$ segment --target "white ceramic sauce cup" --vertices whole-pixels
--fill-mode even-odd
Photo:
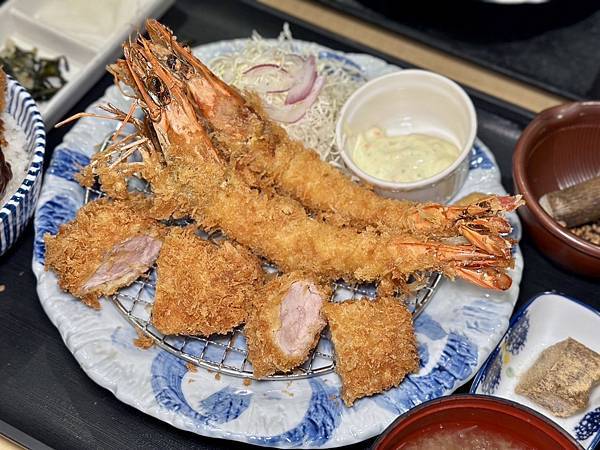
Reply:
[[[342,108],[336,127],[336,142],[345,163],[350,170],[362,180],[374,186],[376,192],[386,197],[407,199],[417,201],[448,202],[461,188],[468,174],[469,156],[476,134],[477,120],[474,106],[466,93],[458,84],[447,78],[431,72],[411,69],[393,73],[371,80],[353,93]],[[372,176],[360,169],[353,161],[352,149],[347,146],[348,137],[367,131],[375,126],[384,129],[388,135],[396,135],[417,133],[429,135],[444,139],[456,145],[459,150],[459,155],[452,165],[432,177],[409,183],[383,180]]]

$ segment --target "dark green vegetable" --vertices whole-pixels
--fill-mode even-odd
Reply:
[[[36,101],[44,101],[50,99],[59,89],[65,85],[67,81],[63,75],[63,70],[68,70],[68,64],[66,58],[63,56],[53,59],[38,57],[37,52],[35,48],[30,51],[24,50],[9,42],[6,47],[0,53],[0,64],[8,74],[17,79],[22,86],[27,89]]]

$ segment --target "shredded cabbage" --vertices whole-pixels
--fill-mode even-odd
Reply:
[[[367,80],[359,67],[349,63],[347,59],[338,57],[332,52],[320,52],[317,46],[305,46],[300,48],[293,39],[287,22],[277,40],[266,40],[255,31],[244,48],[239,51],[219,56],[208,63],[211,70],[225,81],[242,91],[251,90],[257,83],[250,77],[244,76],[244,72],[258,64],[278,64],[292,73],[303,62],[298,56],[305,58],[313,53],[317,62],[317,72],[325,77],[325,83],[317,99],[300,120],[291,124],[281,124],[292,138],[302,141],[306,147],[311,148],[318,152],[322,159],[339,166],[343,165],[335,141],[335,128],[340,109],[351,94]],[[274,105],[283,105],[287,92],[281,93],[259,93],[264,100]]]

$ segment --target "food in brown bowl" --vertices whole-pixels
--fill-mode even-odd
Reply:
[[[528,408],[508,400],[488,396],[472,395],[454,395],[430,401],[410,410],[398,418],[382,435],[374,444],[373,450],[388,450],[395,449],[412,450],[441,449],[452,450],[456,449],[467,450],[488,448],[493,449],[531,449],[556,450],[581,449],[580,445],[566,432],[541,415]]]
[[[600,277],[600,247],[576,235],[547,214],[539,204],[539,200],[544,194],[561,189],[565,189],[600,175],[600,102],[575,102],[547,109],[540,113],[526,128],[518,141],[513,158],[513,173],[516,191],[523,195],[527,205],[519,210],[527,231],[538,247],[546,256],[565,269],[590,277]]]

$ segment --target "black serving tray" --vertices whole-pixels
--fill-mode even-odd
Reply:
[[[395,0],[317,0],[325,5],[436,48],[567,98],[576,99],[600,98],[600,53],[597,49],[600,38],[600,3],[596,0],[553,0],[540,4],[502,4],[478,0],[454,0],[450,1],[422,0],[401,1]]]
[[[64,449],[150,448],[154,449],[247,449],[253,446],[233,442],[207,438],[179,430],[117,400],[111,392],[97,385],[86,376],[63,343],[58,332],[49,321],[40,305],[35,289],[36,281],[30,267],[33,248],[33,231],[30,225],[16,246],[0,259],[0,283],[7,287],[0,294],[0,432],[32,448],[38,447],[36,440],[50,447]],[[255,29],[265,36],[274,38],[282,28],[284,21],[288,21],[296,38],[317,42],[342,51],[368,52],[399,65],[403,63],[327,32],[299,22],[253,2],[181,0],[162,19],[182,39],[197,45],[219,40],[246,37]],[[532,117],[526,112],[474,91],[469,91],[477,108],[479,123],[479,135],[495,154],[503,174],[503,183],[508,190],[512,190],[511,159],[513,148],[522,129]],[[519,305],[539,291],[555,289],[599,307],[598,284],[558,270],[534,249],[526,234],[521,243],[525,263]],[[113,81],[106,75],[84,97],[69,114],[81,111],[100,96]],[[68,128],[51,131],[48,136],[48,154],[61,142]],[[346,448],[359,449],[368,448],[373,439]]]

